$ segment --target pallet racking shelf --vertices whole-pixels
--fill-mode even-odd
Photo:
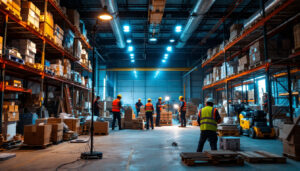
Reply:
[[[3,89],[3,85],[1,82],[0,87],[0,89],[3,91],[15,92],[26,93],[30,93],[31,95],[32,91],[33,90],[29,89],[23,88],[11,86],[5,85]]]

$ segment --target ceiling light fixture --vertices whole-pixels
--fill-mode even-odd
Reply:
[[[130,32],[130,26],[129,25],[125,25],[124,27],[123,25],[123,31],[127,33]]]
[[[134,46],[128,46],[128,51],[131,52],[132,52],[134,48],[132,47]]]
[[[180,32],[182,31],[182,26],[181,25],[177,25],[175,28],[175,32],[179,33]]]
[[[131,39],[127,39],[127,43],[130,43],[128,44],[132,43],[132,40]]]
[[[153,37],[149,39],[149,41],[154,42],[158,41],[156,40],[158,39]]]
[[[169,52],[173,51],[172,50],[172,46],[169,46],[165,49]]]
[[[176,41],[174,39],[170,39],[170,43],[174,43]]]

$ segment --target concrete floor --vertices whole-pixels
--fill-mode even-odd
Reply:
[[[77,160],[77,161],[60,167],[59,170],[114,170],[118,171],[123,170],[195,170],[203,169],[210,170],[262,170],[300,170],[300,163],[292,160],[287,160],[287,164],[251,164],[245,163],[245,166],[233,167],[218,167],[212,166],[188,167],[181,163],[180,152],[192,152],[196,150],[200,132],[199,127],[178,128],[176,125],[171,127],[162,127],[147,131],[133,130],[111,131],[109,136],[97,136],[95,139],[95,146],[96,150],[103,152],[103,159],[90,161],[78,160],[80,153],[88,149],[88,144],[73,144],[66,142],[58,145],[54,145],[46,149],[40,150],[13,150],[9,151],[17,154],[17,157],[6,161],[0,162],[0,170],[55,170],[59,165]],[[256,140],[241,136],[241,150],[264,150],[278,154],[282,154],[282,145],[280,141],[276,140]],[[171,142],[177,142],[179,147],[173,147]],[[206,150],[210,149],[208,141],[205,145]],[[87,138],[85,135],[79,138]]]

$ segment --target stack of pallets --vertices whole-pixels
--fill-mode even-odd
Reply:
[[[286,163],[286,158],[275,154],[264,151],[244,151],[242,152],[238,152],[243,158],[246,161],[250,163]]]

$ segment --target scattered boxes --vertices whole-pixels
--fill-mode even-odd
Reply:
[[[124,115],[125,121],[132,121],[135,117],[133,109],[130,107],[126,107],[125,110],[125,117]]]
[[[34,64],[35,62],[35,56],[37,51],[36,48],[36,44],[30,40],[28,39],[20,39],[18,40],[13,40],[12,42],[12,46],[16,47],[21,55],[24,57],[26,65],[27,64]]]
[[[50,140],[51,134],[52,125],[46,124],[42,125],[25,125],[24,128],[24,144],[31,146],[40,146],[44,147],[50,144]]]
[[[19,121],[19,108],[17,104],[16,106],[14,102],[8,102],[4,101],[3,108],[3,110],[2,121],[9,122]]]
[[[240,149],[240,138],[238,137],[221,137],[220,140],[220,149],[225,150],[239,151]]]
[[[22,1],[22,8],[21,12],[23,21],[26,21],[28,25],[29,25],[37,30],[39,30],[40,13],[40,9],[35,6],[31,1]]]
[[[47,123],[51,125],[52,125],[51,137],[51,141],[54,143],[58,143],[62,141],[63,139],[63,119],[61,118],[48,118]]]

